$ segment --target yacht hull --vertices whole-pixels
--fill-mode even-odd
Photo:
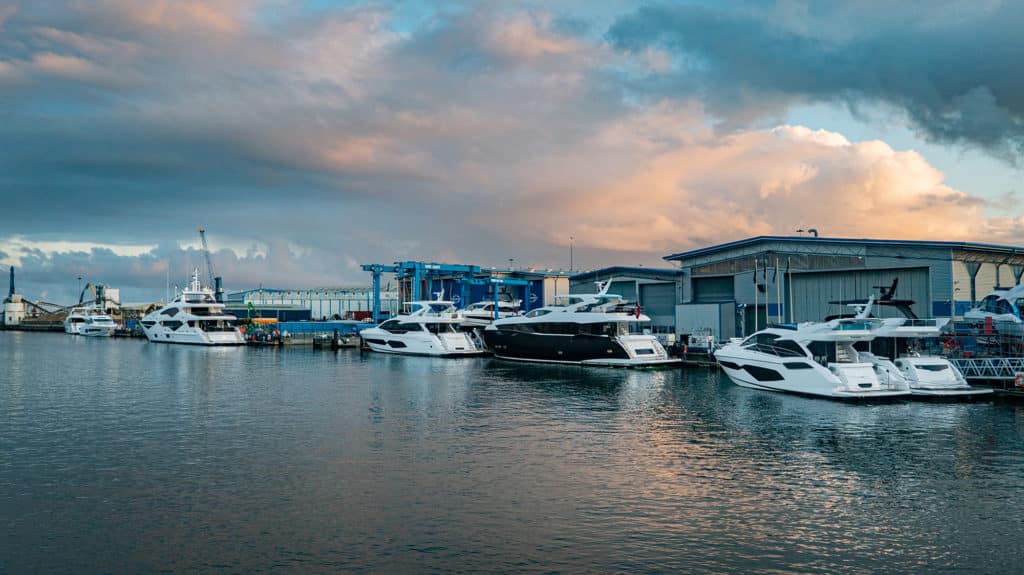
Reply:
[[[103,327],[91,326],[84,326],[79,331],[79,335],[86,337],[110,337],[116,329],[116,326]]]
[[[679,365],[682,361],[662,355],[649,358],[637,357],[629,353],[621,343],[614,338],[606,336],[573,335],[527,333],[509,330],[489,329],[484,331],[484,340],[497,358],[518,361],[587,365],[613,367],[649,367]]]
[[[465,333],[451,334],[446,334],[444,343],[435,335],[427,335],[424,331],[414,335],[394,334],[375,328],[371,328],[360,333],[361,338],[370,350],[375,352],[401,355],[443,357],[467,357],[483,355],[487,352],[476,347]]]
[[[195,329],[184,333],[179,333],[166,329],[155,329],[144,330],[149,341],[155,343],[177,344],[207,346],[236,346],[245,345],[244,337],[237,331],[225,332],[214,332],[210,333]]]
[[[910,390],[866,389],[862,391],[846,389],[831,371],[807,358],[791,358],[767,359],[743,350],[734,350],[727,347],[717,351],[715,355],[719,365],[732,382],[741,387],[815,397],[846,400],[887,400],[910,397]],[[849,366],[871,369],[867,364]]]
[[[940,399],[944,398],[955,399],[963,399],[987,396],[993,394],[993,389],[972,388],[966,389],[962,388],[956,389],[933,389],[915,388],[911,387],[911,395],[916,399]]]

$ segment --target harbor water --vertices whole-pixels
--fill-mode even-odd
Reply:
[[[0,573],[557,572],[1020,573],[1024,549],[1024,406],[1001,402],[853,405],[738,388],[710,370],[632,371],[508,363],[488,358],[452,360],[299,349],[211,349],[51,334],[0,332]]]

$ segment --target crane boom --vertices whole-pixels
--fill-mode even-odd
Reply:
[[[208,275],[208,285],[211,285],[214,280],[214,275],[212,262],[204,229],[201,225],[198,229],[200,237]]]

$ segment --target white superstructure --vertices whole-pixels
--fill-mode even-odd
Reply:
[[[458,314],[462,321],[462,325],[476,327],[483,327],[488,325],[496,319],[495,314],[495,302],[491,300],[489,301],[482,301],[474,303],[459,311]],[[497,319],[514,316],[519,314],[520,306],[520,300],[499,300],[497,303]]]
[[[89,307],[74,307],[69,312],[63,323],[65,333],[73,335],[79,335],[81,325],[85,323],[87,316],[90,312]]]
[[[360,330],[360,336],[371,350],[383,353],[450,357],[479,355],[485,352],[474,340],[469,333],[460,330],[460,319],[453,302],[438,299],[429,301],[416,301],[407,303],[408,312],[386,321],[376,327]]]
[[[202,286],[199,279],[199,271],[196,267],[190,285],[168,304],[144,317],[141,323],[147,338],[152,342],[202,345],[209,346],[242,345],[246,342],[235,324],[237,317],[223,313],[224,304],[217,302],[212,289]]]
[[[1020,324],[1024,323],[1022,312],[1024,305],[1024,285],[1018,285],[1011,288],[998,288],[983,298],[976,306],[964,314],[964,320],[984,320],[989,317],[996,323]]]

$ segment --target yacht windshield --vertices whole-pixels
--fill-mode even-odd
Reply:
[[[452,323],[428,323],[424,324],[428,331],[433,334],[450,333],[454,333],[457,331]]]

